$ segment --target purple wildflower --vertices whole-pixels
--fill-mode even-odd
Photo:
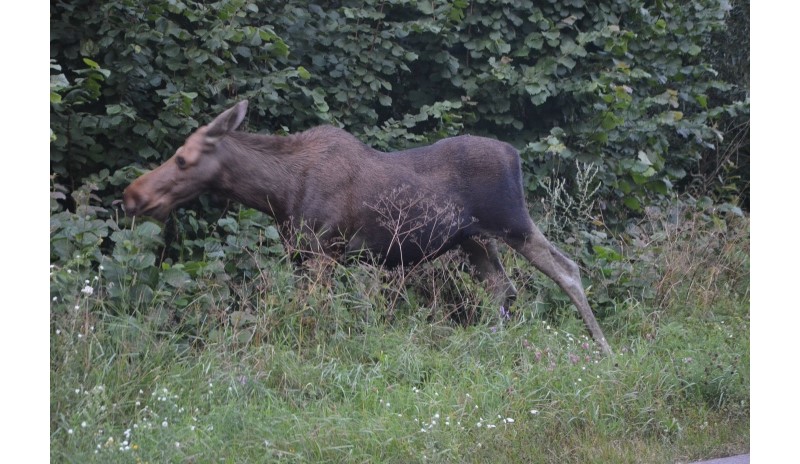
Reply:
[[[510,320],[510,313],[505,307],[501,305],[500,307],[500,311],[501,319],[506,320]]]

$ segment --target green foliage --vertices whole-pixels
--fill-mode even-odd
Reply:
[[[719,129],[725,138],[711,153],[707,153],[698,163],[694,189],[698,191],[743,207],[749,210],[749,178],[750,174],[749,151],[749,111],[727,114],[719,118]],[[708,49],[710,62],[718,74],[719,79],[732,84],[731,90],[722,92],[716,90],[709,93],[710,105],[715,106],[717,102],[728,101],[749,101],[750,83],[749,71],[750,67],[750,0],[732,0],[726,30],[720,30],[705,39],[704,49]]]
[[[56,460],[110,461],[129,451],[130,461],[221,459],[258,450],[280,460],[371,460],[392,456],[403,462],[424,460],[485,462],[501,456],[539,462],[627,462],[658,460],[719,455],[684,443],[718,438],[723,445],[742,439],[724,435],[733,428],[746,434],[749,411],[749,225],[738,206],[746,205],[749,157],[749,81],[734,71],[747,50],[724,41],[727,22],[746,25],[745,3],[718,1],[451,1],[377,0],[312,3],[223,0],[212,3],[173,0],[90,2],[51,3],[51,456]],[[286,134],[326,122],[341,126],[386,152],[468,132],[512,142],[522,153],[525,186],[541,228],[582,264],[588,296],[620,357],[612,364],[595,356],[591,342],[570,334],[584,331],[562,292],[519,258],[505,253],[503,262],[521,288],[516,310],[522,321],[544,319],[541,325],[503,320],[486,293],[454,254],[408,273],[317,260],[298,273],[286,257],[293,248],[264,214],[204,197],[163,225],[124,217],[117,203],[127,183],[171,154],[193,130],[242,97],[251,101],[246,130]],[[476,324],[456,331],[452,320]],[[630,443],[621,451],[608,443]],[[498,414],[516,423],[494,421]]]
[[[602,200],[597,206],[610,226],[619,227],[630,211],[637,212],[684,184],[705,158],[732,173],[747,160],[733,154],[716,155],[727,135],[718,129],[750,115],[747,93],[721,78],[710,62],[726,67],[741,55],[716,53],[731,5],[726,1],[660,2],[506,2],[494,0],[433,2],[371,0],[330,5],[226,0],[212,4],[167,1],[52,4],[51,9],[51,169],[72,186],[101,169],[115,170],[134,164],[152,165],[170,154],[190,132],[239,98],[251,99],[250,130],[295,132],[325,122],[343,126],[376,147],[387,150],[434,141],[445,136],[467,132],[487,134],[513,143],[522,151],[528,192],[541,195],[542,180],[552,175],[571,177],[573,159],[596,166]],[[726,188],[747,188],[746,178],[731,176]],[[720,200],[738,200],[728,192]]]

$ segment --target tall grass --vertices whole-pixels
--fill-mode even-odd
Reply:
[[[346,266],[330,261],[316,264],[325,268],[301,272],[279,253],[265,251],[273,242],[233,243],[242,272],[233,275],[207,259],[202,266],[172,264],[159,271],[172,281],[137,290],[139,283],[149,280],[147,267],[123,277],[91,264],[91,243],[51,268],[51,461],[56,462],[595,462],[683,462],[749,450],[749,224],[745,218],[726,219],[695,209],[652,214],[633,232],[630,244],[586,269],[587,279],[610,288],[589,293],[606,298],[596,304],[616,357],[602,357],[558,289],[507,249],[502,257],[521,288],[513,319],[502,318],[491,298],[454,253],[403,276],[366,264]],[[603,278],[627,279],[632,285],[616,287]]]

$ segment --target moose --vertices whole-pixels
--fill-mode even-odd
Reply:
[[[272,136],[236,131],[246,117],[248,101],[244,99],[192,133],[169,160],[132,182],[124,191],[123,206],[127,214],[149,216],[164,222],[172,209],[207,191],[264,212],[282,224],[316,237],[316,250],[326,255],[340,251],[345,256],[372,256],[386,267],[407,266],[434,258],[458,246],[465,252],[478,280],[488,283],[499,304],[511,304],[518,292],[499,259],[496,239],[502,240],[552,280],[568,295],[603,354],[613,353],[591,309],[583,288],[577,264],[547,240],[529,215],[524,194],[519,153],[510,144],[483,137],[464,135],[443,139],[431,145],[390,153],[374,150],[344,130],[330,126],[320,126],[289,136]]]

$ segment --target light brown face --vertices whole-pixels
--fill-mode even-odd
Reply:
[[[245,117],[248,105],[247,100],[243,100],[222,113],[206,126],[201,127],[191,135],[172,157],[159,167],[137,179],[125,189],[123,196],[123,204],[126,212],[131,215],[143,215],[152,217],[162,221],[166,219],[173,208],[196,197],[213,186],[221,174],[225,153],[220,152],[220,139],[237,129]]]
[[[149,216],[162,221],[166,219],[171,211],[177,206],[193,199],[209,188],[218,172],[220,165],[219,157],[215,152],[216,144],[207,137],[208,127],[203,126],[190,136],[169,160],[152,171],[141,176],[125,189],[123,197],[125,210],[128,214]]]

